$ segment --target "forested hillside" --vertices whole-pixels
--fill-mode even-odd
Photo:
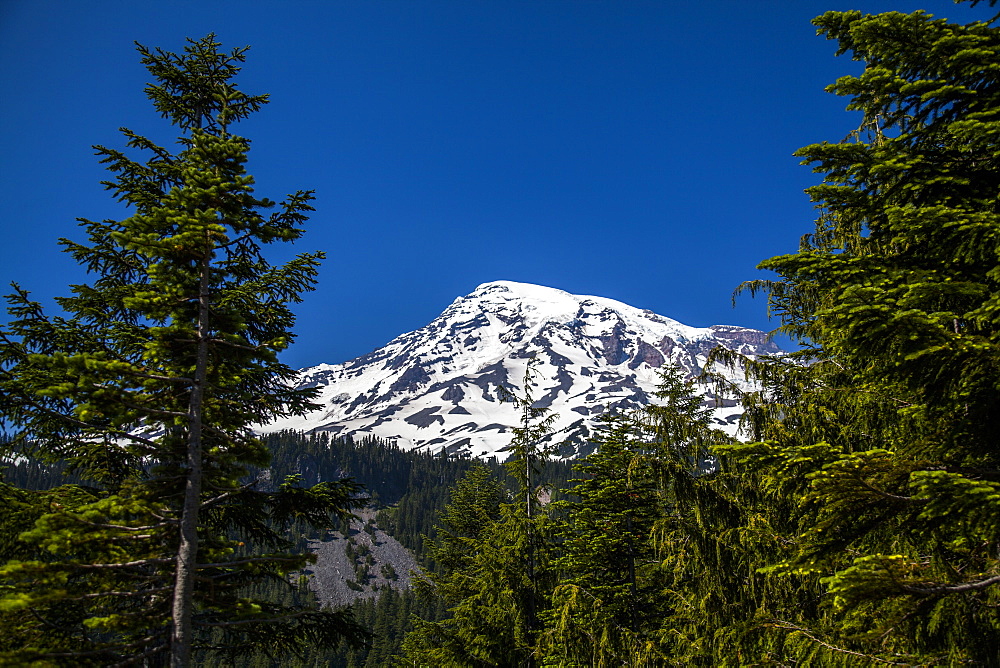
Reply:
[[[433,556],[438,523],[454,488],[470,475],[480,475],[496,484],[498,498],[505,502],[518,485],[504,467],[493,460],[484,462],[425,451],[405,451],[392,444],[369,438],[356,442],[349,438],[332,438],[326,434],[303,435],[291,431],[267,435],[266,440],[273,454],[270,475],[277,479],[290,474],[300,474],[309,482],[331,481],[347,476],[362,484],[371,499],[370,505],[377,511],[377,526],[409,548],[429,573],[439,572],[446,567]],[[374,598],[359,599],[350,608],[357,622],[371,634],[370,643],[360,648],[343,647],[333,652],[311,650],[300,658],[286,657],[274,662],[262,656],[255,658],[252,666],[335,666],[354,667],[391,665],[390,657],[399,656],[405,634],[414,628],[415,619],[436,621],[448,615],[445,605],[433,597],[387,587],[378,591]],[[537,482],[544,487],[546,496],[558,496],[572,474],[568,462],[549,461],[542,464]],[[363,555],[358,555],[358,563],[363,562]],[[340,534],[347,528],[341,525]]]
[[[264,440],[271,454],[271,464],[265,469],[253,470],[246,480],[266,489],[289,476],[299,476],[307,484],[331,483],[348,477],[361,485],[357,493],[368,498],[368,507],[377,512],[377,524],[417,555],[424,567],[432,572],[442,568],[428,554],[424,536],[433,536],[438,519],[448,500],[451,491],[471,470],[486,470],[499,487],[513,490],[517,484],[500,464],[419,451],[406,451],[377,439],[332,438],[326,433],[308,435],[292,432],[269,433]],[[334,651],[310,648],[300,657],[288,655],[273,659],[264,654],[244,658],[246,666],[345,666],[386,665],[387,657],[398,654],[405,633],[413,628],[412,616],[435,620],[445,615],[445,608],[431,599],[417,597],[413,592],[387,587],[375,592],[374,598],[359,600],[350,607],[360,627],[370,634],[370,643],[354,648],[344,647]],[[0,480],[13,487],[35,491],[61,489],[68,492],[68,485],[93,483],[65,473],[65,466],[20,457],[3,466]],[[308,588],[298,591],[277,581],[256,588],[255,594],[262,599],[291,604],[313,606],[323,603]],[[292,525],[290,538],[298,551],[307,551],[314,542],[330,535],[347,535],[349,522],[345,520],[332,531],[315,531],[304,525]],[[570,473],[570,464],[563,462],[547,462],[541,475],[548,495],[565,486]],[[357,554],[357,563],[364,563],[364,554]],[[390,563],[389,569],[402,568]]]

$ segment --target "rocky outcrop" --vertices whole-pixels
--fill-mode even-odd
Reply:
[[[380,529],[375,522],[375,510],[363,510],[356,513],[357,518],[351,522],[347,535],[331,531],[321,540],[310,541],[309,550],[317,555],[317,561],[301,573],[309,578],[309,586],[322,606],[341,607],[360,599],[373,597],[387,586],[401,591],[410,587],[413,573],[419,571],[419,566],[410,552],[394,538]]]

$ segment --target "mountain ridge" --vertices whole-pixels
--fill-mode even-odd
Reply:
[[[558,413],[552,441],[564,442],[559,454],[569,457],[584,454],[598,415],[608,410],[629,410],[649,403],[658,382],[658,369],[667,363],[679,366],[691,378],[699,373],[710,350],[719,345],[752,357],[780,352],[765,332],[735,325],[687,326],[673,319],[608,298],[574,295],[558,289],[508,281],[495,281],[479,285],[472,293],[457,298],[436,318],[422,328],[401,335],[372,352],[340,364],[321,364],[300,370],[298,387],[318,387],[321,408],[299,418],[288,418],[266,425],[265,431],[289,429],[375,436],[395,441],[402,447],[439,449],[481,457],[495,455],[502,459],[518,416],[512,404],[500,402],[496,387],[502,385],[519,394],[528,357],[538,357],[538,378],[533,391],[537,403]],[[712,409],[716,424],[733,434],[741,410],[733,401],[723,401]],[[729,378],[742,384],[735,371]]]

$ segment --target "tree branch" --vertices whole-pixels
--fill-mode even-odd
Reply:
[[[107,564],[65,564],[68,568],[87,569],[105,569],[126,568],[138,566],[155,565],[174,563],[177,559],[173,557],[168,558],[150,559],[137,560],[130,562],[115,563]],[[63,564],[54,564],[58,566]]]
[[[139,527],[129,527],[122,525],[109,524],[89,522],[78,517],[70,513],[64,511],[63,515],[68,517],[80,523],[90,526],[99,528],[116,529],[133,532],[146,531],[165,527],[177,523],[177,520],[164,520],[161,524]]]
[[[304,611],[295,613],[282,617],[274,618],[250,619],[222,622],[196,622],[199,626],[212,627],[221,627],[241,625],[256,623],[277,623],[301,617],[310,614],[315,614],[311,611]]]
[[[797,631],[818,644],[832,651],[845,654],[864,658],[875,662],[889,665],[908,666],[912,664],[894,662],[866,654],[837,647],[818,639],[807,630],[803,628],[781,620],[777,620],[777,623],[770,623],[765,625],[775,628]]]
[[[189,385],[193,383],[193,379],[182,377],[176,377],[166,376],[135,371],[130,371],[129,374],[136,377],[148,379]]]
[[[255,480],[252,482],[244,485],[237,489],[226,492],[206,501],[201,504],[201,508],[207,508],[227,498],[237,494],[257,485],[260,480]]]
[[[36,402],[25,400],[24,404],[44,413],[53,418],[71,424],[80,428],[91,429],[103,429],[103,428],[72,417],[44,406]],[[107,434],[114,437],[130,439],[136,443],[147,446],[149,452],[156,452],[159,446],[156,442],[127,432],[115,429],[104,429]]]
[[[92,593],[65,599],[64,600],[78,601],[108,596],[117,597],[134,597],[170,591],[174,588],[172,587],[161,587],[157,588],[135,591],[116,591]]]
[[[951,593],[958,593],[983,589],[991,586],[1000,582],[1000,575],[996,575],[983,580],[950,585],[941,585],[930,587],[915,587],[907,585],[901,585],[902,589],[907,592],[927,596]]]
[[[284,562],[299,562],[302,558],[280,557],[262,557],[258,558],[251,558],[235,561],[204,564],[197,564],[196,568],[200,569],[207,568],[222,568],[237,565],[241,565],[255,563]]]

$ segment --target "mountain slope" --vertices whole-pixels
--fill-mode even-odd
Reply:
[[[322,408],[303,417],[281,420],[264,427],[265,431],[285,429],[330,431],[335,434],[373,435],[396,441],[402,447],[464,452],[479,457],[497,454],[501,461],[518,417],[512,404],[500,402],[496,389],[501,384],[519,393],[528,357],[538,356],[540,375],[533,392],[539,403],[557,412],[554,440],[570,442],[561,449],[563,457],[582,453],[597,416],[608,410],[623,410],[649,403],[658,381],[658,369],[665,364],[679,365],[690,375],[698,374],[710,350],[718,345],[752,356],[779,351],[764,332],[730,325],[696,328],[611,299],[573,295],[561,290],[500,280],[482,285],[470,294],[457,299],[427,326],[403,335],[371,353],[342,364],[323,364],[301,370],[301,387],[319,387]],[[714,409],[717,423],[732,433],[741,411],[731,400]]]

